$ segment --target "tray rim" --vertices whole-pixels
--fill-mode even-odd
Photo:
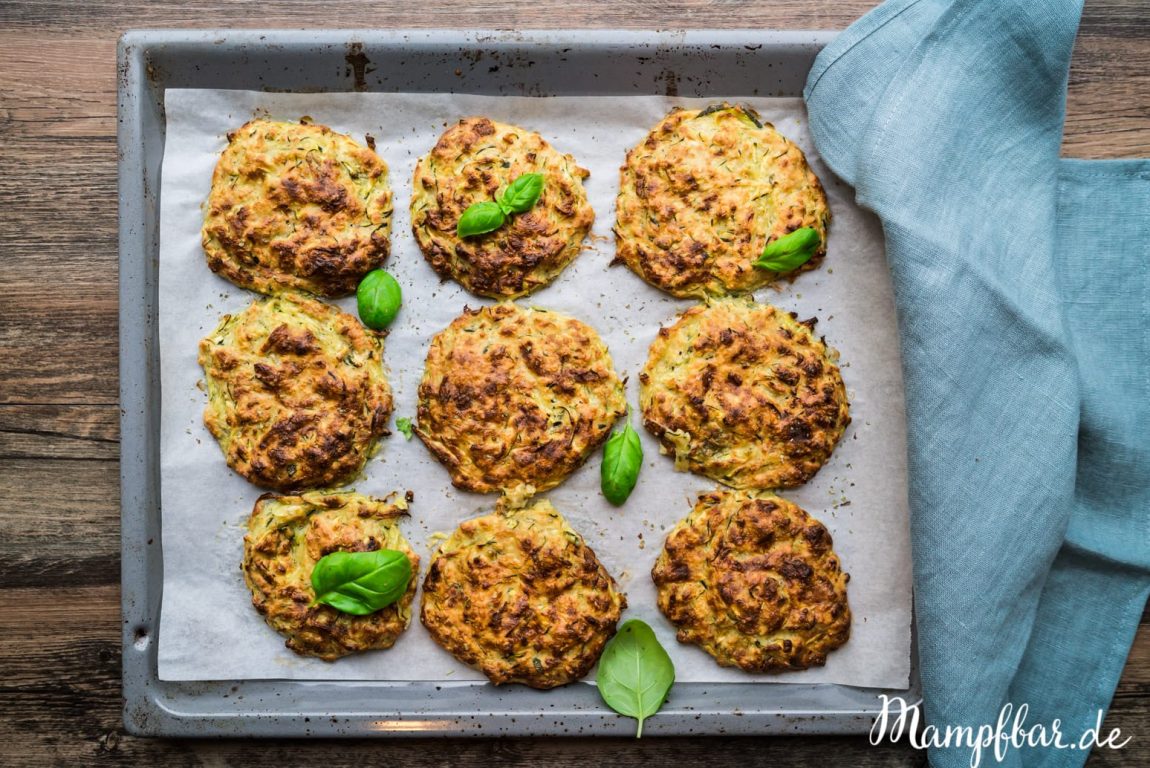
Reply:
[[[634,722],[610,712],[599,701],[593,685],[578,683],[550,693],[495,688],[484,684],[262,680],[260,681],[163,682],[157,677],[156,650],[163,567],[160,548],[158,318],[156,317],[159,164],[163,157],[163,93],[171,74],[156,66],[151,53],[160,48],[171,56],[308,52],[339,56],[362,50],[400,52],[407,46],[556,54],[558,48],[632,54],[654,50],[673,58],[681,48],[762,51],[812,59],[835,36],[835,31],[675,30],[511,30],[391,29],[391,30],[129,30],[118,41],[119,265],[120,267],[121,534],[123,724],[129,733],[140,736],[484,736],[485,735],[632,735]],[[865,734],[881,707],[880,695],[899,696],[911,703],[920,699],[916,639],[912,621],[911,683],[906,690],[859,689],[839,685],[786,684],[787,697],[809,704],[785,709],[731,704],[753,689],[762,694],[762,683],[677,685],[675,699],[643,728],[649,736],[766,733]],[[379,694],[397,695],[399,707],[380,706]],[[534,696],[548,696],[533,707],[520,706]],[[363,75],[342,90],[361,90]],[[681,706],[674,703],[679,697],[694,703]]]

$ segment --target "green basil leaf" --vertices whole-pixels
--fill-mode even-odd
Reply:
[[[519,176],[511,183],[503,194],[497,198],[497,204],[507,213],[523,213],[529,211],[537,202],[541,194],[544,183],[544,175],[537,173],[527,173]]]
[[[730,111],[735,112],[737,117],[752,126],[761,129],[763,125],[757,112],[748,106],[744,105],[732,105],[724,102],[724,103],[710,105],[696,115],[696,118],[701,118],[722,111]]]
[[[642,463],[643,453],[638,433],[632,427],[629,421],[622,431],[614,433],[606,443],[601,468],[601,488],[604,496],[614,505],[623,505],[635,487]]]
[[[675,679],[674,665],[652,630],[644,621],[632,619],[624,623],[617,633],[607,644],[599,661],[596,683],[600,694],[605,703],[615,711],[638,720],[636,738],[640,738],[645,719],[655,714],[662,706]]]
[[[779,273],[792,271],[803,265],[815,254],[821,243],[820,236],[814,228],[803,227],[768,243],[759,259],[754,262],[754,266]]]
[[[731,105],[724,102],[723,103],[711,104],[699,112],[696,116],[696,118],[704,117],[725,110],[731,109]]]
[[[399,285],[393,276],[381,269],[370,271],[361,281],[356,292],[358,313],[364,325],[375,330],[383,330],[393,321],[402,304],[402,293]]]
[[[763,124],[759,115],[755,110],[746,105],[739,105],[738,108],[741,118],[748,122],[755,127],[759,129],[763,129]]]
[[[405,593],[412,576],[411,564],[404,552],[383,549],[369,552],[331,552],[316,563],[311,575],[311,584],[316,596],[314,602],[325,604],[345,613],[356,615],[369,615],[399,600]]]
[[[464,212],[457,223],[457,233],[460,238],[464,238],[491,232],[503,225],[506,219],[506,215],[498,203],[490,201],[482,201],[471,204]]]
[[[396,419],[396,425],[398,430],[404,435],[406,440],[410,441],[412,438],[414,429],[411,418],[401,417]]]

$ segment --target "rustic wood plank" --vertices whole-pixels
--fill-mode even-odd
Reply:
[[[102,406],[55,404],[0,404],[0,460],[47,458],[119,462],[119,408],[113,405]]]
[[[0,460],[0,483],[5,503],[0,505],[0,529],[6,532],[0,540],[0,584],[7,590],[19,587],[44,587],[73,584],[114,585],[119,583],[120,520],[119,499],[119,467],[116,459],[92,460],[14,458]],[[23,630],[37,633],[42,629],[38,623],[29,622]]]
[[[1120,34],[1090,32],[1082,34],[1077,41],[1070,76],[1067,99],[1067,114],[1064,132],[1063,153],[1069,156],[1094,158],[1139,157],[1150,155],[1150,44],[1150,15],[1143,10],[1141,26],[1137,27],[1132,23]],[[1141,37],[1127,36],[1135,29],[1141,29]]]
[[[6,200],[5,215],[0,220],[0,248],[6,253],[5,268],[0,275],[0,356],[4,361],[0,399],[1,403],[100,403],[114,406],[118,402],[117,346],[117,261],[115,145],[114,136],[60,138],[33,134],[20,136],[20,128],[0,143],[0,161],[6,172],[0,175],[0,199]],[[0,104],[12,103],[7,90],[0,89]]]

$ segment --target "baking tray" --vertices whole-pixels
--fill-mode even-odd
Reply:
[[[825,32],[705,31],[461,31],[455,30],[233,31],[140,30],[124,34],[118,47],[120,227],[120,315],[123,681],[125,728],[134,735],[165,736],[632,735],[635,721],[610,713],[591,684],[578,683],[545,693],[517,686],[498,688],[480,682],[160,681],[156,671],[162,576],[159,493],[159,419],[161,406],[157,298],[160,171],[165,141],[164,94],[166,88],[214,88],[306,92],[346,91],[443,92],[528,96],[662,94],[673,96],[799,96],[814,58],[834,34]],[[865,689],[839,685],[695,683],[676,685],[670,702],[643,727],[646,735],[806,733],[866,733],[885,695],[918,701],[917,660],[912,657],[911,686],[905,690]]]

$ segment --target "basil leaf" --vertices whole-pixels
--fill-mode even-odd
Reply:
[[[498,203],[490,201],[480,201],[472,204],[464,211],[457,224],[457,234],[460,238],[464,238],[491,232],[503,225],[506,219],[506,215]]]
[[[402,291],[394,277],[384,270],[378,269],[370,272],[361,280],[356,292],[358,313],[364,325],[375,330],[383,330],[393,321],[402,304]]]
[[[604,496],[614,505],[623,505],[635,487],[642,463],[643,453],[638,433],[632,427],[629,421],[622,431],[614,433],[606,443],[601,468],[601,488]]]
[[[723,103],[710,105],[696,115],[696,118],[701,118],[722,111],[731,111],[735,112],[738,118],[757,128],[761,129],[763,125],[757,112],[748,106],[744,105],[733,106],[725,102]]]
[[[411,564],[404,552],[382,549],[368,552],[333,552],[321,558],[314,567],[311,576],[311,583],[316,596],[314,603],[326,604],[342,612],[354,615],[369,615],[399,600],[405,593],[412,576]]]
[[[803,227],[768,243],[758,260],[754,261],[754,266],[779,273],[788,272],[798,268],[807,262],[819,248],[821,241],[818,231],[809,227]]]
[[[741,117],[755,127],[759,129],[763,129],[763,124],[759,115],[755,110],[746,105],[739,105],[738,109],[741,114]]]
[[[636,738],[640,738],[645,719],[655,714],[662,706],[675,679],[674,665],[652,630],[644,621],[632,619],[624,623],[615,636],[608,642],[599,661],[596,683],[600,694],[605,703],[615,711],[638,720]]]
[[[731,109],[731,105],[725,102],[721,103],[711,104],[699,112],[696,116],[696,118],[704,117],[725,110]]]
[[[519,176],[511,183],[503,194],[497,198],[497,203],[506,214],[528,212],[537,202],[541,194],[544,183],[544,175],[537,173],[527,173]]]
[[[406,440],[411,441],[413,434],[413,429],[412,419],[405,417],[396,418],[396,425],[398,430],[404,435]]]

